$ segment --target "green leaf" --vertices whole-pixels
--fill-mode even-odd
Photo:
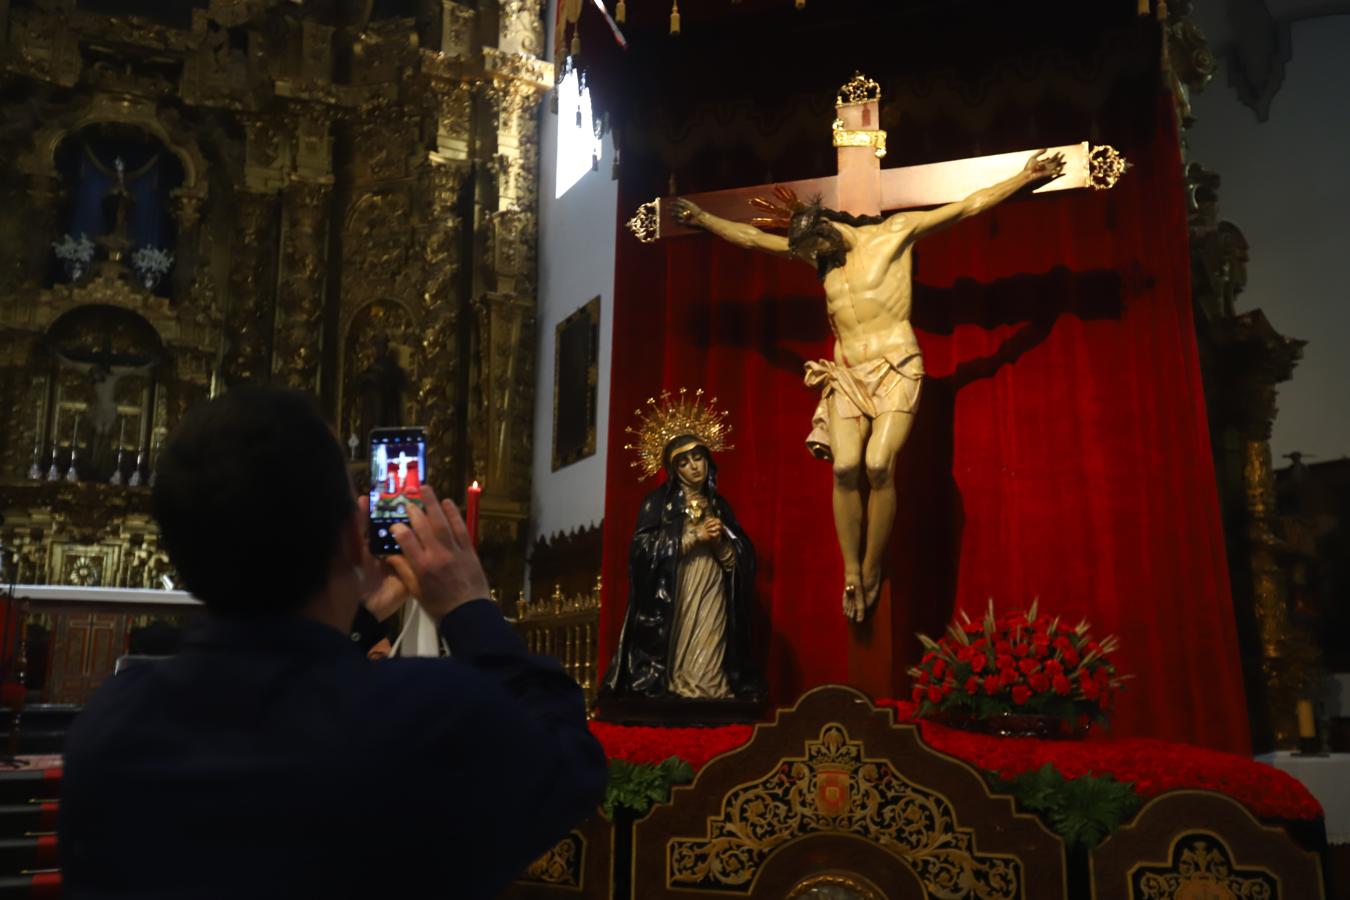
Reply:
[[[659,764],[637,763],[616,759],[609,760],[609,780],[602,806],[602,813],[607,819],[612,819],[616,808],[622,807],[642,816],[655,803],[669,800],[671,785],[691,782],[695,772],[689,763],[673,755]]]
[[[1047,763],[1038,770],[1020,775],[1015,780],[1017,797],[1026,807],[1035,811],[1049,811],[1055,807],[1057,797],[1064,789],[1065,779],[1052,764]]]
[[[995,773],[989,773],[988,779],[993,790],[1012,794],[1021,806],[1037,814],[1064,840],[1069,849],[1081,848],[1089,851],[1118,828],[1137,811],[1142,801],[1130,783],[1120,782],[1109,776],[1098,777],[1089,775],[1067,780],[1052,764],[1047,763],[1038,770],[1021,774],[1011,779],[1003,779]]]
[[[1050,817],[1051,824],[1070,848],[1091,849],[1122,825],[1139,807],[1141,800],[1130,784],[1118,782],[1114,778],[1086,776],[1066,782],[1056,810],[1052,811]]]

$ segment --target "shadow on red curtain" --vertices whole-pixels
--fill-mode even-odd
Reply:
[[[1249,754],[1250,741],[1191,309],[1184,188],[1170,104],[1160,103],[1155,132],[1122,149],[1135,165],[1114,190],[1019,198],[918,246],[914,320],[928,372],[913,433],[896,469],[901,501],[890,565],[898,625],[913,662],[916,632],[940,633],[957,607],[975,613],[992,597],[1000,607],[1021,607],[1039,597],[1042,610],[1121,636],[1120,665],[1135,676],[1122,696],[1114,727],[1122,734],[1157,736]],[[720,488],[758,549],[757,640],[774,698],[783,703],[815,684],[846,681],[846,627],[840,612],[841,567],[830,510],[831,473],[803,447],[817,395],[801,384],[803,361],[830,355],[831,344],[820,286],[807,266],[747,252],[702,235],[643,246],[621,231],[617,259],[612,391],[607,481],[601,659],[607,665],[626,604],[628,543],[639,502],[653,482],[639,483],[630,468],[623,430],[642,401],[664,388],[704,387],[719,398],[733,421],[735,449],[720,455]]]

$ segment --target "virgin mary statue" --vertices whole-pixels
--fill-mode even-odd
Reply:
[[[665,473],[665,481],[644,498],[630,547],[628,604],[616,651],[603,681],[601,695],[701,700],[762,700],[765,687],[751,659],[750,624],[755,573],[755,552],[726,499],[718,491],[715,451],[727,450],[725,415],[703,401],[701,389],[690,399],[682,389],[677,399],[663,393],[659,404],[654,398],[638,427],[628,429],[638,437],[636,464],[648,474]]]

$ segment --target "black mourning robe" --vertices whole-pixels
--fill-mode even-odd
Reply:
[[[673,472],[668,472],[667,482],[654,490],[643,501],[630,547],[628,604],[616,651],[602,683],[602,695],[678,698],[668,690],[683,530],[687,516],[684,488]],[[755,567],[754,547],[737,522],[729,503],[715,491],[716,466],[709,456],[709,474],[703,492],[708,505],[707,512],[721,520],[735,556],[734,570],[721,572],[726,606],[725,647],[723,665],[731,690],[737,699],[763,700],[765,685],[751,658],[751,624]]]

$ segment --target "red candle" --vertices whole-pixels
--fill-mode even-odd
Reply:
[[[470,536],[473,548],[477,549],[479,532],[478,526],[479,522],[479,508],[482,489],[476,479],[468,488],[467,497],[466,526]]]

